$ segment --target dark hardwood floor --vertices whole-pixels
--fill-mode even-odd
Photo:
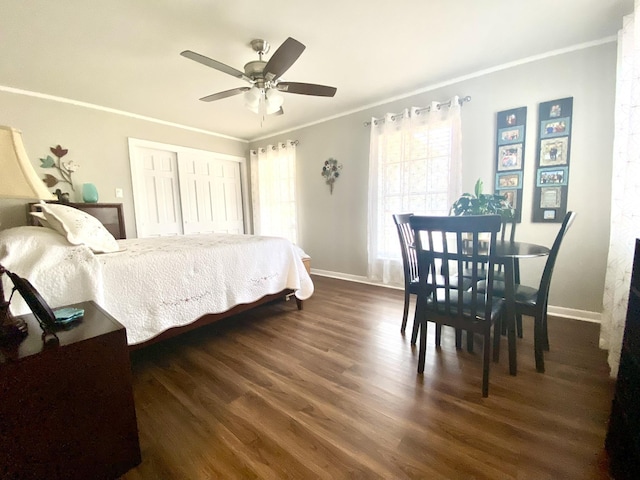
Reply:
[[[424,377],[417,375],[417,349],[410,347],[410,333],[401,336],[402,291],[313,276],[316,291],[299,312],[293,302],[278,302],[141,350],[132,355],[134,390],[143,462],[122,479],[276,479],[351,478],[374,479],[606,479],[607,459],[603,447],[614,381],[609,378],[605,352],[598,349],[598,325],[564,319],[549,319],[551,351],[546,354],[546,374],[535,372],[531,319],[525,317],[525,338],[518,340],[519,375],[509,376],[505,337],[502,341],[501,361],[491,365],[489,398],[481,397],[481,343],[478,338],[474,355],[454,348],[454,331],[444,328],[441,350],[435,350],[431,324]]]

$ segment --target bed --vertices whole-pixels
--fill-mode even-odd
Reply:
[[[41,214],[41,220],[50,226],[27,226],[8,229],[0,232],[0,265],[29,280],[53,308],[91,299],[104,308],[126,327],[129,346],[133,349],[161,340],[278,298],[294,295],[299,307],[313,292],[313,284],[303,262],[304,252],[283,238],[248,235],[214,234],[115,240],[98,222],[81,216],[81,220],[63,218],[63,225],[54,225],[60,218],[60,211],[67,214],[71,207],[47,205],[56,212]],[[28,306],[15,294],[10,304],[15,315],[29,312]],[[12,287],[5,275],[3,279],[6,291],[10,291]],[[83,238],[74,229],[83,229]]]

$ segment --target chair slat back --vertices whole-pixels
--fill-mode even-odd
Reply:
[[[512,243],[515,241],[515,235],[516,231],[517,223],[516,219],[503,219],[501,225],[500,238],[503,243],[506,239],[507,240]],[[506,235],[509,231],[508,236]]]
[[[497,215],[467,216],[413,216],[409,219],[414,236],[418,261],[419,287],[418,301],[429,297],[431,304],[430,310],[434,310],[440,315],[456,319],[453,324],[462,324],[466,318],[476,319],[482,308],[486,319],[490,317],[495,259],[494,254],[498,232],[501,226],[501,217]],[[461,281],[456,285],[449,283],[449,277],[456,274],[461,279],[466,265],[467,270],[471,268],[471,288],[468,292]],[[482,306],[478,300],[478,280],[487,279],[487,285]],[[445,281],[444,288],[436,283],[436,275],[441,268]],[[481,234],[489,234],[489,240],[482,239]]]
[[[552,246],[543,271],[536,301],[538,305],[542,305],[547,300],[549,293],[552,275],[555,265],[559,250],[565,235],[577,216],[576,212],[569,211],[566,214]]]
[[[409,283],[418,281],[418,264],[414,242],[414,234],[410,224],[410,218],[414,215],[411,213],[406,213],[402,214],[394,214],[393,219],[396,226],[399,238],[402,256],[405,281],[405,286],[408,286]]]

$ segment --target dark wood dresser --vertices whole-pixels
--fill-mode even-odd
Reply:
[[[619,368],[606,441],[606,447],[610,457],[610,472],[615,479],[640,479],[640,238],[636,243],[625,328]]]
[[[85,309],[84,319],[74,327],[57,333],[61,343],[57,346],[43,346],[40,327],[32,315],[22,316],[28,321],[29,335],[15,348],[1,347],[0,352],[0,479],[116,479],[141,462],[141,458],[131,380],[132,376],[125,328],[112,317],[93,302],[84,302],[73,306]]]

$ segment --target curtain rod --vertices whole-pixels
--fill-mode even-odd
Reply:
[[[294,141],[280,142],[275,145],[271,146],[272,150],[276,150],[278,147],[279,144],[281,148],[285,148],[290,145],[291,146],[297,146],[299,143],[299,139]],[[266,151],[264,146],[255,150],[251,150],[250,153],[253,154],[257,154],[258,150],[259,150],[263,153]]]
[[[471,101],[471,96],[465,96],[459,99],[459,104],[462,105],[466,102]],[[442,107],[448,107],[452,104],[450,99],[449,101],[436,104],[438,109]],[[432,106],[427,106],[427,107],[416,109],[416,112],[419,113],[426,111],[430,111]],[[403,113],[400,113],[392,115],[391,119],[394,120],[397,118],[401,118],[405,115]],[[376,125],[380,122],[384,123],[384,118],[376,118],[374,117],[373,121]],[[364,122],[364,126],[367,127],[371,125],[372,121]]]

